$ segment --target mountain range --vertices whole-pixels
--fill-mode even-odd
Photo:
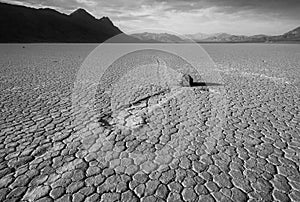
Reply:
[[[186,41],[182,38],[178,36],[172,34],[166,33],[154,33],[145,32],[141,33],[131,34],[131,36],[143,41],[154,42],[161,42],[168,43],[179,42],[177,43]]]
[[[80,8],[69,15],[64,14],[52,9],[47,8],[39,9],[31,8],[23,6],[0,3],[0,22],[1,26],[0,35],[0,43],[14,43],[23,42],[28,43],[42,42],[53,43],[62,42],[66,43],[70,42],[90,42],[101,43],[117,35],[119,40],[123,40],[131,42],[138,42],[138,40],[125,34],[117,27],[116,27],[108,17],[104,17],[97,19],[85,10]]]
[[[256,35],[252,36],[238,35],[233,35],[225,33],[209,34],[200,33],[182,36],[166,33],[151,33],[147,32],[128,35],[124,33],[117,27],[113,23],[108,17],[96,18],[85,10],[80,8],[68,15],[59,12],[53,9],[45,8],[39,9],[16,5],[9,4],[0,2],[0,22],[1,26],[0,35],[0,43],[39,43],[43,42],[50,43],[101,43],[106,41],[113,42],[132,42],[137,43],[141,42],[154,43],[160,42],[167,43],[181,43],[194,41],[197,42],[263,42],[300,41],[300,27],[278,36]]]
[[[233,35],[225,33],[221,33],[211,34],[200,33],[185,35],[179,35],[177,36],[173,34],[161,33],[137,33],[130,36],[136,37],[140,39],[147,40],[155,40],[161,42],[176,43],[187,42],[191,42],[191,40],[195,42],[222,42],[238,43],[245,42],[243,43],[252,42],[293,42],[300,41],[300,27],[281,35],[275,36],[271,36],[260,34],[262,35],[245,36],[247,35]]]

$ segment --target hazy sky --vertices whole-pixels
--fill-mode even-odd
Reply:
[[[104,16],[108,16],[123,32],[136,32],[137,29],[158,29],[169,30],[178,33],[184,34],[201,32],[204,33],[212,33],[225,32],[233,34],[244,34],[248,35],[255,34],[269,34],[273,35],[285,33],[296,27],[300,26],[300,0],[0,0],[0,1],[5,2],[36,7],[52,7],[62,12],[69,13],[80,7],[87,10],[98,18]]]

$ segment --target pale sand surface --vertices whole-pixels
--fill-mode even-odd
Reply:
[[[95,84],[93,79],[85,81],[84,60],[97,45],[89,44],[40,44],[36,45],[2,44],[0,48],[0,98],[1,102],[0,125],[0,201],[140,201],[224,201],[300,201],[300,142],[299,111],[300,45],[284,44],[204,44],[204,48],[210,55],[216,66],[202,53],[198,56],[208,63],[190,66],[181,60],[162,53],[139,52],[117,60],[104,72],[93,75],[100,81],[93,93],[86,86]],[[177,82],[183,72],[187,72],[197,78],[197,82],[204,79],[208,86],[181,87]],[[206,67],[214,67],[213,73],[202,74]],[[186,53],[196,54],[192,57],[197,58],[197,53],[187,49]]]

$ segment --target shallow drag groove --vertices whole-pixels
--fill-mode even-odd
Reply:
[[[150,50],[142,50],[129,53],[118,59],[108,67],[101,77],[97,88],[95,98],[96,102],[95,106],[99,111],[100,117],[108,117],[107,114],[111,114],[112,107],[112,96],[116,99],[116,96],[120,99],[125,96],[130,96],[129,100],[122,105],[127,105],[131,102],[143,99],[144,96],[148,98],[155,96],[163,91],[170,91],[170,85],[178,85],[183,74],[189,74],[196,80],[201,81],[201,77],[195,68],[178,56],[164,51],[148,49]],[[123,86],[113,86],[118,83],[122,76],[134,71],[141,67],[145,71],[149,71],[149,69],[157,69],[157,71],[149,72],[149,75],[143,77],[144,81],[135,81],[136,88],[132,89],[124,89]],[[112,94],[114,88],[122,88],[120,95],[113,95]],[[122,85],[129,86],[129,79],[120,84]],[[138,76],[143,76],[141,75],[137,75],[130,78],[133,80],[139,80]],[[172,63],[170,63],[170,57],[172,57]],[[157,78],[149,78],[153,76]],[[181,78],[175,78],[176,76]],[[128,95],[132,93],[134,95]]]
[[[141,198],[145,200],[166,199],[170,193],[170,201],[177,199],[187,200],[189,193],[192,193],[192,197],[200,197],[201,193],[196,194],[193,187],[180,188],[176,193],[171,194],[170,190],[172,186],[168,184],[175,180],[175,170],[180,168],[190,172],[199,172],[197,162],[192,169],[192,161],[203,161],[216,152],[214,147],[221,134],[213,128],[220,122],[217,111],[214,107],[221,96],[216,96],[214,92],[204,91],[202,87],[182,87],[179,83],[185,73],[191,75],[195,80],[201,83],[201,76],[196,69],[179,57],[162,51],[144,50],[128,54],[114,62],[105,72],[100,80],[95,98],[96,106],[93,110],[88,111],[89,117],[95,117],[98,121],[88,124],[89,132],[76,136],[82,143],[82,154],[87,162],[95,162],[96,167],[101,167],[100,173],[109,170],[112,175],[97,189],[102,199],[104,193],[110,196],[115,196],[117,200],[125,200],[127,196],[129,201]],[[128,182],[119,195],[118,187],[121,181],[114,181],[123,176],[129,176]],[[180,177],[176,181],[180,187],[185,186]],[[174,174],[170,176],[162,174],[169,171]],[[147,193],[147,186],[153,190]]]

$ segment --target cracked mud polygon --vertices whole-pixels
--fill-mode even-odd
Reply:
[[[299,109],[300,104],[299,85],[299,57],[300,49],[299,45],[283,44],[237,44],[218,44],[202,45],[215,64],[205,61],[203,67],[214,68],[212,73],[195,65],[196,61],[185,60],[166,51],[157,51],[150,49],[132,52],[126,55],[120,55],[108,62],[101,72],[92,71],[91,75],[86,75],[86,70],[79,72],[88,64],[97,70],[100,64],[85,60],[96,45],[46,45],[14,45],[1,45],[0,70],[1,83],[0,88],[1,111],[0,124],[0,201],[183,201],[300,201],[299,148],[300,144]],[[189,86],[184,75],[190,75],[193,81]],[[218,75],[221,79],[214,79],[211,75]],[[201,55],[198,61],[203,61],[205,56]]]

